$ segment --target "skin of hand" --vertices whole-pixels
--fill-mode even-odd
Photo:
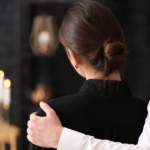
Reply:
[[[27,132],[27,139],[32,143],[38,146],[46,148],[57,148],[59,141],[63,128],[63,127],[55,111],[47,104],[41,101],[40,106],[42,109],[46,114],[46,116],[44,117],[40,117],[36,115],[36,112],[35,112],[30,115],[30,119],[27,124],[28,125]]]

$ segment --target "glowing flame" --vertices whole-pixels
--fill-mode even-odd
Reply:
[[[50,38],[49,32],[47,31],[42,31],[39,35],[39,37],[38,38],[40,43],[44,44],[48,42],[49,42]]]
[[[9,88],[11,85],[11,81],[9,79],[5,79],[4,82],[4,87]]]
[[[0,71],[0,78],[3,78],[4,77],[4,73],[1,69]]]

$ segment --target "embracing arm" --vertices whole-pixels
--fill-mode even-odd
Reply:
[[[129,144],[123,144],[118,142],[114,142],[107,140],[103,140],[97,139],[91,136],[82,134],[82,133],[65,128],[63,128],[59,119],[54,110],[49,107],[50,106],[44,103],[41,103],[40,105],[42,109],[46,112],[47,117],[39,117],[34,114],[31,115],[31,119],[28,123],[28,131],[27,129],[28,134],[27,139],[36,145],[49,148],[51,147],[56,148],[59,150],[150,150],[150,104],[149,102],[148,109],[148,115],[146,119],[143,131],[140,137],[137,145]],[[36,127],[36,130],[33,129]]]

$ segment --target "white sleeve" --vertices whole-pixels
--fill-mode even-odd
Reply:
[[[150,150],[150,101],[147,108],[148,110],[148,115],[145,121],[145,123],[142,134],[140,135],[138,143],[139,146],[143,147],[144,150]]]
[[[57,150],[150,150],[150,103],[149,101],[148,110],[148,115],[145,121],[145,125],[144,126],[143,131],[141,134],[137,145],[129,144],[122,144],[118,142],[114,142],[107,140],[103,140],[97,139],[91,136],[87,135],[65,128],[63,129],[59,142]]]

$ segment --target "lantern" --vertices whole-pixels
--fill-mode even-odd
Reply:
[[[40,56],[49,56],[54,55],[59,45],[58,27],[57,26],[54,17],[49,15],[39,15],[34,18],[32,30],[30,38],[30,45],[34,54]]]

